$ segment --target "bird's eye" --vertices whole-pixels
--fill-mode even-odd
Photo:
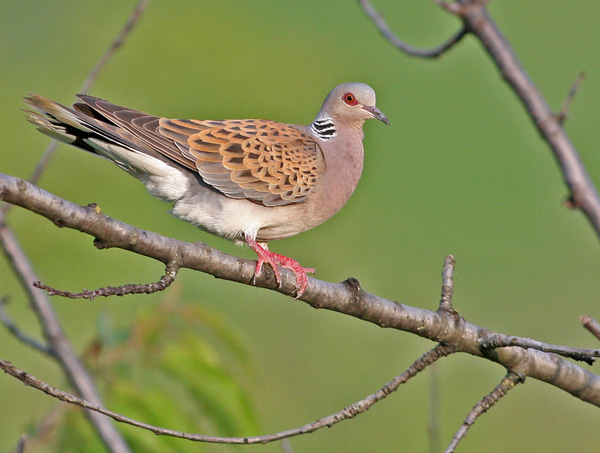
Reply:
[[[358,104],[358,102],[355,97],[352,93],[347,93],[343,95],[342,99],[346,104],[350,106],[354,106]]]

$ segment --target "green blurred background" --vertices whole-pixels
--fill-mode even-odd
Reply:
[[[599,241],[582,215],[563,206],[567,193],[556,164],[515,97],[474,38],[470,37],[441,59],[429,62],[400,54],[382,38],[354,1],[287,1],[169,2],[154,0],[130,38],[97,80],[91,94],[156,115],[203,119],[262,117],[285,122],[310,123],[331,87],[346,81],[362,81],[376,88],[379,107],[390,117],[390,129],[374,121],[365,124],[366,165],[357,193],[337,216],[318,228],[270,247],[317,269],[316,278],[334,282],[356,276],[367,291],[421,308],[435,309],[439,299],[443,258],[451,252],[457,259],[454,306],[468,321],[502,332],[570,346],[597,347],[595,340],[580,326],[579,315],[600,316]],[[173,289],[154,295],[84,301],[52,300],[76,351],[82,352],[96,336],[124,329],[172,301],[201,310],[202,319],[213,319],[223,330],[212,337],[214,357],[247,395],[256,422],[235,435],[271,433],[303,425],[336,411],[374,391],[403,370],[434,343],[398,331],[384,330],[356,319],[311,308],[276,293],[227,282],[184,269]],[[22,97],[33,91],[67,104],[133,9],[134,1],[0,0],[0,119],[3,125],[0,172],[28,178],[49,140],[24,120]],[[593,179],[600,184],[600,128],[597,124],[600,99],[600,3],[595,0],[522,0],[490,2],[491,13],[551,106],[558,111],[580,70],[588,74],[571,108],[566,127]],[[600,442],[599,410],[552,387],[529,379],[478,421],[461,445],[461,451],[589,451]],[[252,252],[206,234],[167,214],[169,206],[147,195],[142,185],[109,163],[62,145],[40,182],[42,188],[79,204],[97,202],[108,215],[136,226],[186,241],[203,241],[228,253],[253,258]],[[119,250],[96,251],[89,236],[56,227],[29,212],[14,208],[8,218],[44,282],[68,290],[157,280],[163,265]],[[364,414],[336,426],[289,440],[294,452],[424,451],[427,447],[430,372],[425,372]],[[439,363],[441,442],[446,445],[473,405],[505,375],[501,366],[468,356],[454,356]],[[459,27],[457,20],[428,0],[374,2],[401,38],[417,46],[436,46]],[[57,406],[56,401],[4,375],[0,387],[0,451],[11,450],[24,432]],[[68,387],[59,368],[0,328],[0,356],[55,386]],[[37,337],[40,330],[7,263],[1,263],[1,295],[10,297],[9,313],[22,329]],[[149,451],[281,451],[281,445],[239,447],[190,444],[143,433]],[[170,423],[167,401],[153,418],[150,423]],[[229,341],[243,347],[239,354],[227,354]],[[135,410],[115,403],[111,406],[131,415]],[[210,335],[192,327],[190,338]],[[130,373],[136,373],[135,354],[130,353]],[[173,422],[168,428],[201,430]]]

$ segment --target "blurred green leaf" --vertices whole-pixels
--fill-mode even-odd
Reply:
[[[239,436],[258,434],[258,424],[250,401],[241,381],[247,370],[247,355],[233,331],[224,324],[218,315],[204,308],[171,298],[167,303],[141,311],[127,329],[115,325],[105,314],[99,317],[99,336],[86,350],[85,356],[90,369],[94,370],[98,383],[104,391],[107,406],[113,410],[145,423],[180,431],[225,436]],[[57,433],[52,443],[52,451],[81,451],[82,446],[89,445],[92,450],[101,445],[79,412],[70,408],[64,413],[64,419],[57,423]],[[120,426],[134,451],[197,451],[198,445],[184,440],[155,435],[148,431]],[[221,351],[229,351],[225,361]]]

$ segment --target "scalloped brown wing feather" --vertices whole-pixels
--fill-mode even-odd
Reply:
[[[319,145],[310,137],[293,126],[268,120],[229,120],[219,121],[181,120],[161,118],[156,132],[174,141],[183,158],[194,161],[197,169],[205,182],[231,198],[244,198],[268,206],[280,206],[304,201],[314,189],[318,176],[324,172],[325,162]]]
[[[155,151],[185,167],[199,172],[205,182],[231,198],[243,198],[268,206],[278,206],[303,202],[314,189],[318,176],[324,172],[325,162],[319,145],[310,137],[294,126],[267,120],[227,120],[221,121],[203,120],[184,120],[160,118],[114,104],[92,96],[78,95],[87,104],[75,104],[75,109],[87,115],[96,116],[93,110],[97,110],[99,114],[145,142]]]

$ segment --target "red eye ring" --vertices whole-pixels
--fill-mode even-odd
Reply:
[[[346,92],[342,97],[342,99],[347,105],[352,106],[358,105],[358,102],[353,94],[349,92]]]

